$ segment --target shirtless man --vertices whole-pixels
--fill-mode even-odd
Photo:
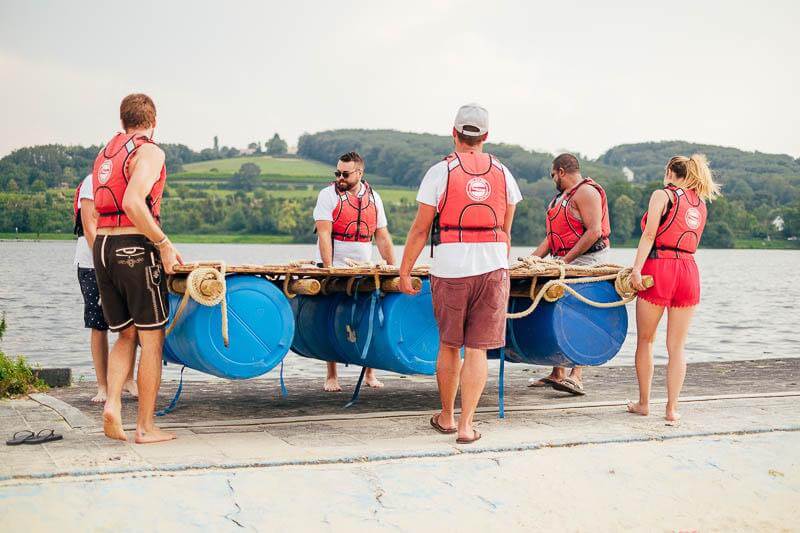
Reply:
[[[156,110],[153,101],[145,94],[130,94],[123,99],[119,110],[123,131],[114,136],[96,157],[93,173],[93,190],[98,219],[93,255],[104,315],[110,330],[120,334],[110,354],[108,373],[108,395],[103,414],[104,434],[111,439],[127,440],[121,421],[121,394],[123,385],[134,361],[137,334],[142,348],[138,373],[139,398],[135,437],[136,443],[152,443],[175,439],[174,435],[161,430],[154,425],[155,402],[160,385],[164,331],[169,314],[165,273],[172,274],[175,265],[182,262],[179,254],[160,227],[160,211],[162,195],[166,180],[165,153],[152,141],[156,120]]]

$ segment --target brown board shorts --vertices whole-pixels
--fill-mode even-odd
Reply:
[[[141,330],[152,330],[163,329],[168,321],[169,307],[167,288],[159,251],[151,241],[142,235],[98,235],[94,242],[93,255],[97,280],[104,315],[111,331],[118,332],[132,325]]]
[[[506,269],[499,269],[485,274],[456,278],[446,278],[431,276],[431,285],[434,313],[439,329],[441,343],[453,347],[465,347],[479,349],[493,349],[505,346],[506,326],[506,315],[510,286],[510,278]]]

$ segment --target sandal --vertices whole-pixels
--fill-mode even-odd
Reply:
[[[6,444],[10,446],[19,445],[25,443],[29,439],[34,438],[34,432],[27,430],[16,431],[12,437],[12,438],[6,441]]]
[[[577,381],[570,377],[568,377],[552,385],[554,389],[560,391],[569,393],[575,395],[582,396],[586,394],[581,383]]]
[[[24,444],[40,444],[44,443],[63,439],[63,435],[55,433],[54,429],[43,429],[34,436],[29,437],[28,439],[24,440]]]
[[[470,439],[466,438],[457,438],[456,441],[457,444],[468,444],[473,443],[481,438],[481,434],[476,430],[473,429],[473,438]]]
[[[540,379],[532,378],[529,380],[528,387],[537,388],[541,388],[551,386],[553,386],[558,383],[558,381],[549,376],[546,376]]]
[[[438,421],[440,415],[436,414],[431,417],[430,422],[431,426],[437,431],[443,434],[452,434],[457,432],[457,428],[446,428],[440,425]]]

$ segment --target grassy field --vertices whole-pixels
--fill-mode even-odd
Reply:
[[[334,169],[333,165],[330,166],[314,161],[297,158],[275,158],[268,156],[245,156],[236,158],[213,160],[188,164],[184,165],[184,172],[189,173],[201,172],[207,173],[214,169],[221,173],[235,173],[244,163],[254,163],[260,167],[262,174],[273,174],[289,176],[312,176],[329,179]]]

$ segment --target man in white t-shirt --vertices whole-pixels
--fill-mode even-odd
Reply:
[[[90,342],[97,383],[97,394],[90,400],[94,403],[106,402],[107,396],[107,367],[109,346],[108,341],[108,325],[103,315],[94,267],[92,249],[96,235],[97,217],[93,197],[92,175],[90,174],[78,185],[73,206],[74,218],[74,232],[78,237],[73,265],[77,267],[78,279],[84,302],[84,324],[86,329],[91,329]],[[123,388],[134,396],[138,395],[136,383],[133,379],[133,367]]]
[[[410,273],[431,232],[433,262],[430,273],[434,314],[439,328],[440,342],[436,373],[442,406],[441,412],[431,418],[430,423],[438,432],[457,435],[457,443],[466,444],[478,440],[481,434],[473,429],[473,417],[487,378],[487,350],[505,346],[506,313],[510,286],[508,267],[511,228],[516,204],[523,198],[510,171],[494,157],[483,152],[483,145],[488,135],[488,112],[476,103],[459,108],[452,132],[455,151],[428,170],[421,183],[417,197],[419,205],[416,218],[409,232],[400,270],[400,288],[406,294],[416,294],[411,284]],[[461,388],[461,415],[456,426],[454,406],[459,384]],[[464,350],[463,370],[460,357],[462,346]]]
[[[336,182],[320,191],[313,214],[318,238],[318,261],[325,267],[346,267],[345,258],[361,262],[370,261],[372,257],[372,241],[373,237],[381,257],[391,266],[395,263],[393,246],[382,201],[379,195],[363,178],[365,168],[363,159],[357,152],[348,152],[340,157],[335,172]],[[329,361],[327,365],[327,376],[323,390],[330,392],[342,391],[338,381],[336,363]],[[382,383],[375,377],[373,369],[366,369],[365,383],[371,387],[383,387]]]

